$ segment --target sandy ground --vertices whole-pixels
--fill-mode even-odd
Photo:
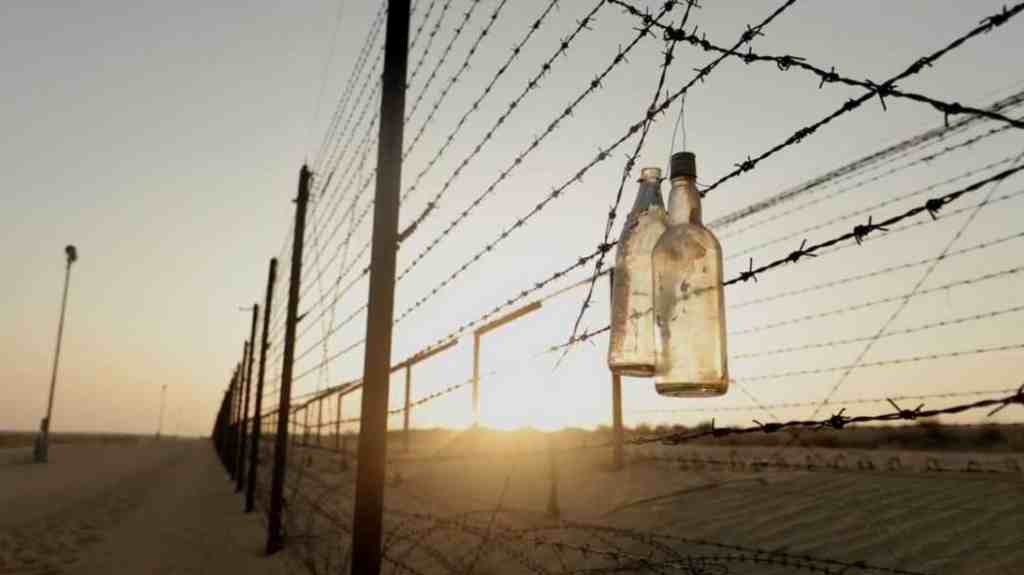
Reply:
[[[53,574],[149,573],[160,574],[240,573],[273,574],[294,570],[284,556],[263,557],[264,528],[260,514],[242,514],[242,498],[234,492],[208,441],[147,441],[136,445],[59,445],[51,447],[51,462],[45,466],[28,463],[30,449],[0,450],[0,573]]]
[[[385,539],[389,572],[462,574],[661,573],[711,574],[876,573],[1020,575],[1024,570],[1024,454],[881,452],[789,449],[780,459],[771,448],[685,447],[653,446],[628,450],[629,465],[622,471],[609,470],[610,453],[606,448],[520,456],[497,445],[474,446],[457,438],[446,450],[396,455],[389,465],[385,504]],[[313,574],[344,572],[352,526],[353,468],[342,471],[339,454],[324,449],[297,447],[291,451],[285,522],[293,542],[290,550]],[[552,497],[551,461],[558,465],[557,518],[548,512]],[[467,455],[475,446],[498,455]]]

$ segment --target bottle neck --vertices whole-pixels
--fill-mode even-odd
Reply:
[[[639,188],[632,210],[633,212],[642,211],[654,207],[659,207],[664,208],[664,204],[662,198],[660,190],[660,178],[654,178],[652,179],[640,179]]]
[[[701,198],[696,186],[696,177],[682,176],[671,180],[671,189],[668,204],[668,219],[670,225],[686,223],[697,224],[702,224]]]

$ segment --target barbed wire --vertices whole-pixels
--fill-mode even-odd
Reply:
[[[675,464],[681,470],[692,469],[727,470],[731,472],[745,472],[757,474],[766,471],[789,472],[820,472],[862,475],[867,474],[875,475],[899,473],[903,478],[908,473],[921,474],[913,479],[950,479],[949,476],[935,475],[943,473],[956,473],[961,480],[964,474],[1020,474],[1020,465],[1015,458],[1007,457],[1000,463],[989,461],[981,462],[971,457],[964,466],[948,466],[934,456],[926,458],[923,466],[915,468],[905,464],[900,456],[891,456],[883,463],[876,464],[874,458],[861,454],[853,465],[842,451],[830,459],[815,453],[807,453],[804,463],[792,462],[781,456],[773,457],[755,456],[749,460],[738,458],[734,450],[729,459],[724,459],[700,455],[695,452],[689,456],[664,456],[645,454],[638,456],[636,460]]]
[[[414,65],[407,81],[407,85],[412,85],[413,82],[423,68],[425,64],[434,42],[439,32],[453,0],[445,0],[440,13],[429,33],[427,39],[427,43],[419,59]]]
[[[652,115],[644,123],[633,152],[627,158],[613,203],[607,214],[607,219],[601,245],[609,244],[611,233],[614,226],[626,183],[630,175],[645,142],[654,119]],[[648,110],[653,109],[657,104],[661,96],[665,83],[667,72],[673,60],[673,54],[678,41],[673,39],[668,39],[663,61],[660,69],[658,81]],[[603,270],[604,261],[607,251],[601,251],[595,261],[594,278],[588,287],[586,295],[575,320],[571,336],[576,334],[586,311],[590,305],[598,276]],[[680,27],[685,27],[692,9],[696,4],[696,0],[687,0]]]
[[[890,401],[911,401],[984,396],[1015,393],[1016,389],[1012,388],[995,389],[915,395],[894,395],[885,397],[834,399],[828,401],[829,405],[841,406],[886,403]],[[746,412],[753,411],[763,408],[752,406],[718,406],[714,407],[694,407],[667,409],[635,409],[626,411],[634,413],[704,413],[727,412]],[[805,402],[788,402],[768,404],[762,407],[772,409],[788,409],[818,406],[821,401],[807,401]]]
[[[932,145],[969,128],[976,123],[983,121],[982,117],[970,116],[945,126],[931,129],[840,166],[824,174],[716,219],[709,223],[709,227],[720,230],[758,213],[816,191],[832,182],[852,176],[881,162],[877,168],[907,156],[919,147]],[[989,108],[994,111],[1009,110],[1024,103],[1024,91],[1019,91],[994,103]],[[999,126],[993,130],[1002,131],[1008,130],[1008,126]]]
[[[465,333],[474,327],[485,323],[502,311],[506,310],[551,284],[563,278],[575,270],[583,267],[600,253],[599,249],[578,258],[571,264],[556,271],[519,292],[480,316],[461,324],[434,342],[423,348],[419,353],[426,353]],[[361,339],[348,345],[329,357],[325,361],[333,361],[364,343],[366,339]],[[362,306],[351,314],[341,323],[337,325],[335,331],[340,330],[343,323],[347,323],[367,308]],[[561,290],[553,294],[540,299],[541,302],[561,294],[565,290]],[[308,370],[295,377],[296,381],[308,374]],[[569,287],[575,287],[589,280],[588,278]],[[310,368],[310,370],[318,368],[318,365]],[[306,354],[308,350],[303,352],[300,356]]]
[[[856,240],[856,245],[860,245],[871,233],[879,231],[890,231],[886,229],[893,224],[926,212],[935,218],[937,213],[945,206],[966,194],[976,191],[988,184],[1001,181],[1022,170],[1024,166],[1017,166],[1002,171],[994,175],[975,182],[954,192],[935,197],[898,215],[886,219],[878,223],[874,223],[869,219],[868,223],[855,226],[853,230],[830,239],[807,246],[807,240],[802,241],[800,248],[783,257],[754,269],[752,258],[748,270],[722,283],[723,287],[751,280],[757,281],[757,275],[785,265],[798,263],[804,257],[815,257],[817,252],[850,240]],[[595,331],[587,331],[577,336],[570,337],[565,343],[548,349],[552,351],[584,341],[609,330],[611,325],[607,325]],[[1015,268],[1011,271],[1005,270],[999,275],[1006,275],[1019,272],[1021,268]],[[750,330],[731,332],[735,334],[748,333]],[[956,285],[965,285],[969,282],[956,282]],[[783,326],[791,320],[778,324]]]
[[[419,107],[431,85],[436,78],[441,68],[447,60],[455,43],[459,38],[479,4],[481,0],[470,0],[470,5],[468,10],[464,13],[463,18],[456,27],[451,38],[414,101],[409,113],[404,116],[407,123],[413,116]]]
[[[712,424],[711,429],[692,432],[673,433],[665,435],[632,439],[628,443],[635,444],[658,443],[675,445],[702,438],[709,437],[719,438],[723,437],[756,433],[773,433],[788,429],[843,429],[852,424],[875,422],[910,421],[946,415],[958,414],[979,409],[992,408],[988,415],[993,415],[1008,406],[1016,404],[1024,404],[1024,384],[1015,393],[999,398],[981,400],[970,403],[935,409],[924,409],[924,403],[911,410],[900,408],[895,402],[891,402],[895,411],[875,415],[845,416],[845,410],[841,410],[826,419],[818,420],[792,420],[783,422],[759,423],[755,420],[755,426],[718,428]]]
[[[335,163],[340,165],[349,154],[350,149],[357,160],[344,162],[343,172],[332,192],[322,187],[317,193],[316,189],[311,195],[311,203],[329,203],[328,217],[312,220],[307,232],[311,236],[321,236],[331,223],[352,187],[356,177],[365,167],[369,154],[376,149],[377,135],[375,129],[379,113],[376,105],[380,91],[379,87],[374,91],[374,96],[366,99],[353,128],[361,125],[371,109],[376,110],[361,132],[362,136],[357,138],[355,129],[351,132]],[[324,181],[328,185],[336,172],[335,167]],[[340,217],[343,221],[347,212]],[[331,236],[337,233],[337,226]],[[354,209],[351,205],[348,210]],[[358,140],[358,144],[353,145]]]
[[[373,103],[378,100],[376,96],[381,88],[381,75],[383,68],[383,44],[378,50],[378,54],[375,58],[372,66],[367,69],[367,76],[360,84],[359,90],[336,140],[332,150],[326,162],[317,173],[323,173],[332,171],[340,164],[344,154],[354,136],[354,129],[365,117],[368,109],[374,107]],[[358,120],[353,124],[353,120],[356,116],[356,110],[359,110]],[[313,189],[314,195],[320,195],[318,190]],[[342,148],[342,139],[346,141]],[[343,136],[347,134],[347,139]]]
[[[1001,159],[931,184],[902,193],[889,196],[883,200],[836,216],[768,240],[761,241],[754,245],[735,252],[727,257],[726,261],[734,260],[767,247],[781,243],[794,238],[803,237],[807,234],[856,217],[868,214],[875,210],[916,197],[955,182],[1015,161],[1017,154],[1012,154]]]
[[[320,172],[325,159],[324,155],[334,137],[343,112],[347,107],[349,100],[356,84],[356,80],[361,74],[372,47],[376,42],[383,24],[386,11],[386,2],[381,2],[374,20],[359,52],[352,72],[347,80],[327,128],[313,165],[315,172]]]
[[[1005,125],[994,128],[953,145],[948,145],[935,152],[922,156],[911,161],[897,166],[855,183],[849,186],[837,189],[830,193],[786,210],[781,211],[771,216],[730,232],[726,232],[719,235],[720,240],[724,240],[741,235],[783,218],[806,210],[825,201],[833,199],[845,194],[881,180],[891,175],[922,165],[926,165],[934,160],[947,154],[968,148],[976,143],[1007,131],[1011,128]],[[835,184],[856,176],[858,172],[853,172],[825,182]],[[753,215],[762,210],[755,211],[743,210],[746,214]],[[763,209],[768,209],[776,204],[766,205]],[[905,155],[912,153],[914,149],[905,151]],[[713,222],[709,227],[715,228],[717,224]],[[729,219],[734,224],[739,219]],[[891,162],[902,159],[902,155]],[[813,182],[821,180],[817,177]]]
[[[314,173],[320,173],[324,171],[324,154],[328,145],[328,140],[340,137],[346,131],[337,129],[343,111],[347,106],[352,89],[357,83],[364,88],[368,83],[368,78],[361,83],[355,82],[361,73],[370,53],[371,47],[375,44],[384,23],[387,10],[387,2],[382,2],[364,44],[357,57],[357,61],[343,91],[337,107],[324,137],[324,142],[313,166]],[[412,35],[408,48],[410,52],[414,50],[419,40],[423,29],[432,13],[437,0],[431,0],[426,12]],[[375,65],[383,62],[384,52],[382,44],[378,50],[374,61]],[[420,3],[414,1],[411,11],[411,16],[415,16]],[[334,144],[336,152],[337,140]],[[327,162],[336,164],[339,162]]]
[[[598,0],[594,7],[579,21],[571,34],[561,41],[554,53],[545,60],[537,74],[531,77],[526,86],[510,103],[469,154],[462,160],[422,211],[404,228],[403,239],[412,233],[435,209],[437,205],[471,161],[475,158],[528,95],[538,88],[541,82],[550,72],[555,61],[567,52],[577,37],[585,30],[590,30],[589,25],[596,16],[597,12],[606,4],[608,0]],[[523,151],[516,155],[511,166],[502,171],[496,181],[492,183],[438,236],[433,239],[398,275],[399,281],[456,226],[501,182],[506,178],[509,173],[523,161],[558,124],[568,114],[564,113],[548,124],[548,128]],[[596,79],[577,101],[581,100],[601,85]],[[624,59],[621,49],[613,63],[613,67]],[[574,103],[567,108],[570,114]]]
[[[781,320],[759,324],[745,329],[730,331],[728,335],[745,335],[812,320],[844,314],[904,300],[915,292],[908,292],[896,295],[862,301],[822,311],[795,316]],[[918,296],[943,292],[953,288],[969,286],[974,286],[980,283],[1008,277],[1024,272],[1024,266],[1017,266],[958,280],[952,281],[916,292]]]
[[[700,191],[705,196],[726,182],[744,173],[752,170],[763,160],[795,144],[799,143],[835,119],[858,108],[866,102],[878,97],[884,106],[884,98],[892,93],[897,82],[914,75],[929,67],[946,54],[963,45],[966,41],[999,27],[1024,10],[1024,1],[1008,9],[1004,7],[1002,12],[984,19],[979,25],[935,52],[916,60],[902,72],[879,84],[875,85],[863,95],[847,101],[836,110],[818,121],[800,128],[785,140],[754,157],[749,157],[736,165],[735,169],[729,172]]]
[[[1007,351],[1015,351],[1024,349],[1024,342],[1004,345],[936,353],[868,362],[859,362],[851,364],[799,370],[793,370],[734,378],[735,382],[752,382],[801,376],[840,372],[848,370],[853,367],[862,368],[883,367],[908,364],[934,360],[986,354]]]
[[[585,174],[597,164],[608,159],[611,152],[640,130],[648,118],[661,114],[677,99],[683,95],[692,86],[709,74],[712,68],[706,66],[699,70],[696,76],[673,94],[667,97],[655,108],[649,109],[642,120],[631,125],[627,131],[608,147],[600,150],[597,155],[561,185],[555,188],[530,211],[501,233],[498,237],[487,244],[470,259],[427,294],[403,312],[400,318],[406,317],[448,284],[497,245],[547,206],[565,190],[574,183],[580,182]],[[759,24],[754,27],[750,27],[742,34],[741,39],[752,38],[762,28],[768,24],[795,2],[795,0],[788,0],[781,5]],[[644,34],[649,33],[649,29],[644,29]]]
[[[795,263],[805,256],[814,257],[816,252],[853,239],[859,244],[871,234],[880,231],[886,231],[887,227],[926,212],[934,218],[941,209],[966,194],[974,192],[989,184],[999,182],[1021,171],[1024,166],[1015,166],[975,182],[959,190],[931,198],[922,204],[874,224],[869,217],[868,223],[854,226],[853,230],[831,239],[807,246],[805,240],[798,249],[791,252],[786,256],[755,268],[751,268],[737,276],[723,283],[725,286],[756,279],[757,274],[791,263]]]
[[[757,54],[748,47],[746,53],[716,45],[709,41],[703,33],[699,38],[695,30],[691,33],[686,32],[685,26],[673,27],[661,24],[657,27],[662,29],[666,37],[687,43],[708,52],[732,56],[747,64],[762,62],[774,64],[778,70],[784,72],[796,68],[812,73],[820,79],[819,90],[826,84],[839,84],[866,89],[873,95],[877,95],[883,107],[886,107],[885,98],[890,97],[909,100],[928,105],[942,113],[947,127],[951,116],[969,114],[1004,123],[1019,129],[1024,129],[1024,122],[1003,115],[993,111],[976,108],[955,102],[942,101],[923,95],[901,90],[895,87],[895,83],[899,78],[879,84],[870,80],[858,80],[843,76],[837,72],[834,65],[827,70],[809,63],[806,58],[790,55],[777,56]],[[980,34],[1000,25],[1024,8],[1024,5],[1018,5],[982,21],[982,27],[988,26]],[[610,0],[611,2],[624,8],[627,13],[642,18],[644,13],[631,4],[623,0]]]
[[[436,163],[448,148],[467,121],[469,117],[479,109],[481,103],[491,92],[494,86],[519,56],[525,46],[543,24],[549,14],[557,5],[560,0],[550,0],[538,18],[528,27],[527,32],[513,48],[505,61],[499,66],[481,93],[463,114],[433,156],[414,178],[412,184],[403,194],[402,199],[403,203],[418,186],[424,176]],[[439,98],[428,117],[420,127],[403,154],[405,158],[420,140],[427,126],[435,114],[437,108],[443,99]],[[452,86],[457,81],[459,72],[451,81]],[[468,67],[468,57],[462,67]]]
[[[1024,306],[1014,306],[1012,307],[932,322],[898,330],[885,332],[879,338],[905,335],[985,319],[990,319],[1024,311]],[[873,336],[843,338],[794,346],[779,347],[757,352],[732,355],[729,359],[745,359],[790,353],[815,349],[828,348],[856,343],[863,343],[877,338]]]
[[[987,249],[1015,240],[1024,238],[1024,231],[987,241],[947,253],[944,258],[936,256],[884,267],[874,270],[842,277],[837,279],[810,285],[730,305],[729,309],[736,309],[769,302],[784,298],[800,295],[862,280],[897,272],[927,264],[942,259],[949,259]]]
[[[455,128],[444,140],[443,144],[414,179],[413,183],[405,192],[402,197],[403,202],[416,189],[423,178],[442,156],[452,143],[472,113],[478,110],[482,101],[489,95],[495,84],[505,73],[517,57],[522,53],[522,49],[540,27],[560,0],[552,0],[539,17],[529,26],[527,34],[516,44],[507,60],[500,66],[483,91],[458,121]],[[353,269],[355,264],[368,249],[371,243],[367,240],[359,250],[359,255],[353,260],[353,264],[340,275],[345,277]],[[410,145],[403,154],[403,158],[408,155],[422,136],[426,127],[426,121]],[[373,202],[372,198],[355,225],[360,225]],[[360,277],[367,275],[369,270],[368,266],[361,272]],[[452,85],[457,80],[457,76],[452,79]],[[438,99],[435,110],[442,100]],[[407,230],[415,229],[415,226],[410,226]],[[371,179],[367,178],[366,185],[370,183]],[[468,65],[468,57],[463,66]]]

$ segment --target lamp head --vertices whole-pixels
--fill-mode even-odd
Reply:
[[[75,245],[66,245],[65,251],[67,258],[68,263],[74,263],[77,259],[77,251]]]

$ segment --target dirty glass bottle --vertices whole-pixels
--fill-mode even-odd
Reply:
[[[657,357],[655,384],[658,394],[676,397],[710,397],[725,394],[728,386],[722,252],[718,239],[702,224],[701,199],[696,186],[696,163],[694,153],[680,152],[672,155],[670,171],[671,187],[668,203],[668,226],[655,245],[652,256],[655,318],[655,345]]]
[[[652,249],[666,228],[666,215],[660,190],[661,168],[642,168],[637,197],[623,227],[617,246],[612,289],[612,305],[608,360],[609,369],[620,375],[638,377],[652,377],[655,371],[653,300],[651,257]]]

